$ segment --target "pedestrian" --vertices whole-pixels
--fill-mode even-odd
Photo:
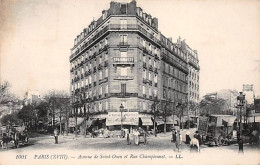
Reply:
[[[130,133],[128,129],[126,133],[127,137],[127,145],[130,145],[131,143],[130,137]]]
[[[134,137],[134,141],[135,145],[139,145],[139,136],[140,134],[138,130],[136,128],[133,133]]]
[[[54,133],[55,140],[55,144],[58,144],[58,139],[59,133],[57,128],[55,128]]]
[[[188,131],[186,133],[186,140],[185,144],[190,144],[191,139],[189,134],[191,133]]]
[[[175,144],[178,151],[179,153],[180,149],[181,139],[180,135],[180,131],[179,129],[176,133],[176,139]]]
[[[194,133],[194,138],[191,139],[190,144],[190,152],[193,153],[199,153],[199,149],[200,151],[199,146],[200,146],[199,143],[198,139],[197,139],[195,134]]]
[[[196,140],[197,138],[199,142],[199,145],[202,145],[202,140],[201,136],[198,131],[196,131],[194,137],[195,135]]]
[[[176,142],[176,132],[174,128],[173,127],[172,133],[172,137],[171,142],[174,143]]]

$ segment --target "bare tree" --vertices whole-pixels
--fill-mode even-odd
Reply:
[[[59,118],[60,130],[61,133],[62,131],[62,120],[64,117],[65,121],[65,125],[66,127],[65,129],[67,135],[68,129],[68,123],[70,108],[70,103],[69,105],[70,99],[70,98],[66,92],[64,91],[58,91],[54,90],[49,92],[44,96],[45,101],[49,103],[49,112],[52,122],[52,129],[54,129],[56,118]]]
[[[156,120],[155,122],[157,115],[158,117],[159,109],[160,101],[157,96],[152,96],[154,97],[153,102],[151,106],[152,114],[153,112],[154,121],[153,125],[154,129],[153,127],[154,131],[155,138],[156,136],[157,138],[156,127]]]

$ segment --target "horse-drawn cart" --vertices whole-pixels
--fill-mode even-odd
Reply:
[[[16,126],[2,126],[0,130],[0,140],[2,149],[6,148],[7,150],[9,146],[9,143],[18,148],[20,144],[24,145],[24,144],[28,143],[28,134],[25,128],[26,127]]]

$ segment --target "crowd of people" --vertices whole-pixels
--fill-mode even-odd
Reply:
[[[197,130],[191,139],[190,134],[190,132],[188,131],[186,131],[185,142],[186,145],[187,143],[190,147],[190,151],[193,152],[199,152],[200,150],[200,145],[202,144],[202,140],[201,136],[198,132]],[[177,151],[180,152],[180,146],[182,143],[182,136],[179,129],[177,129],[173,128],[172,131],[172,135],[171,142],[175,144]]]

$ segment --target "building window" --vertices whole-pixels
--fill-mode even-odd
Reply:
[[[102,104],[103,103],[99,102],[99,108],[98,106],[99,109],[97,110],[101,111],[102,109]]]
[[[108,93],[108,85],[106,85],[105,88],[105,93]]]
[[[127,35],[120,35],[120,42],[123,44],[127,44]]]
[[[146,79],[146,70],[143,70],[143,78]]]
[[[120,10],[121,14],[126,14],[127,12],[127,4],[121,4],[121,9]]]
[[[145,47],[146,43],[144,39],[143,42],[143,47]]]
[[[102,79],[102,71],[100,71],[99,74],[99,79]]]
[[[108,110],[108,101],[106,101],[105,104],[105,110]]]
[[[96,74],[94,74],[93,76],[93,80],[95,83],[96,79]]]
[[[92,78],[93,77],[89,76],[89,84],[93,83],[92,82]]]
[[[85,84],[87,87],[88,83],[88,79],[85,80]]]
[[[108,77],[108,69],[105,69],[105,77]]]
[[[149,90],[149,96],[152,96],[152,92],[150,87]]]
[[[105,45],[109,44],[108,43],[108,39],[106,37],[105,39]]]
[[[121,84],[121,93],[126,93],[126,84]]]
[[[154,96],[157,97],[157,93],[158,95],[156,88],[154,91]]]
[[[102,56],[100,56],[99,58],[99,62],[101,65],[102,61]]]
[[[102,95],[102,86],[100,87],[100,91],[99,95]]]
[[[145,94],[145,86],[143,86],[142,89],[143,94]]]
[[[127,20],[125,19],[121,19],[120,22],[120,28],[123,29],[127,29]]]
[[[151,73],[149,71],[148,75],[148,79],[151,80]]]
[[[157,83],[158,79],[156,74],[154,77],[154,82]]]
[[[164,88],[163,93],[163,98],[166,98],[166,90]]]
[[[146,102],[141,103],[144,105],[142,105],[145,111],[147,108],[146,104],[144,103]]]
[[[108,60],[108,53],[105,53],[105,61]]]

